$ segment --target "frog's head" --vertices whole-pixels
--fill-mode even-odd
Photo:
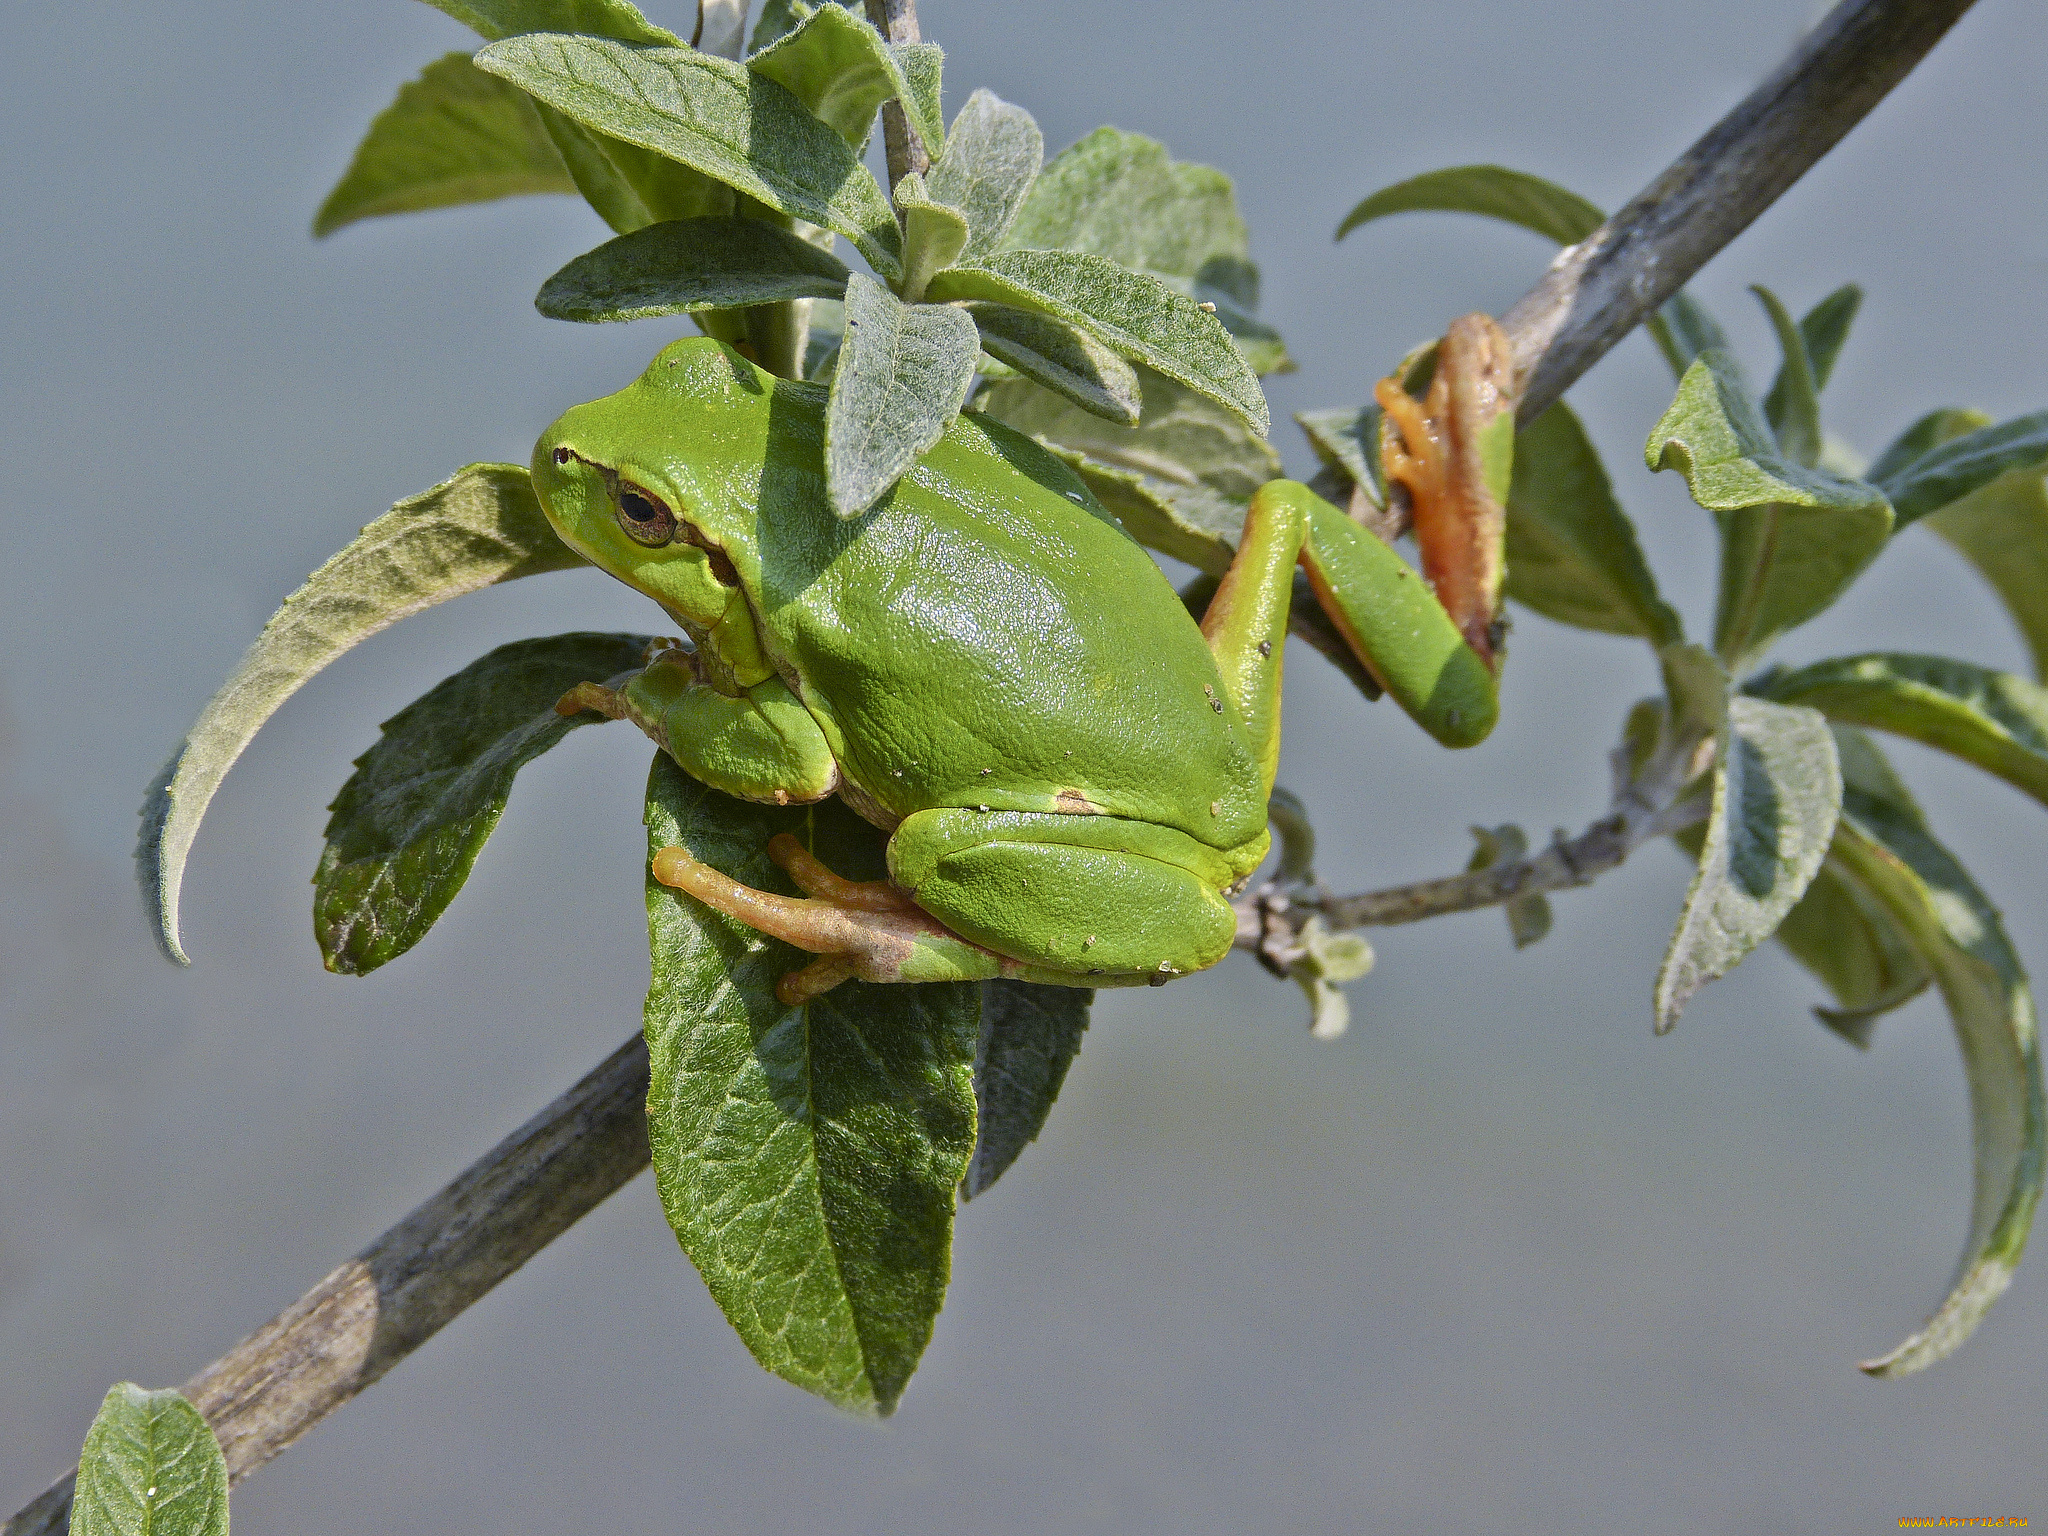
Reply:
[[[535,449],[531,474],[546,515],[564,541],[603,569],[655,599],[692,630],[711,626],[726,612],[738,583],[731,555],[736,540],[750,540],[772,381],[728,346],[707,337],[672,343],[626,390],[568,411],[542,435]]]

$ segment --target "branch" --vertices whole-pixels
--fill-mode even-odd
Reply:
[[[1697,272],[1827,152],[1898,83],[1969,7],[1973,0],[1842,0],[1771,75],[1631,202],[1583,241],[1560,252],[1547,273],[1502,319],[1524,390],[1517,418],[1526,425],[1562,395],[1566,389]]]
[[[881,111],[888,177],[892,194],[905,174],[915,172],[922,176],[930,170],[930,156],[919,135],[910,126],[900,103],[892,98],[883,104]],[[864,0],[865,14],[872,24],[892,43],[908,43],[921,41],[915,0]]]
[[[231,1484],[239,1482],[395,1365],[649,1163],[645,1113],[649,1066],[644,1040],[635,1037],[436,1195],[182,1388],[221,1440]],[[0,1527],[0,1536],[61,1536],[68,1529],[74,1474],[69,1474]]]
[[[1306,894],[1275,880],[1233,903],[1239,921],[1235,947],[1253,952],[1269,969],[1284,977],[1303,954],[1299,933],[1311,918],[1319,915],[1331,929],[1398,925],[1499,905],[1524,897],[1584,885],[1619,865],[1639,846],[1704,821],[1709,803],[1703,794],[1683,795],[1684,773],[1673,775],[1669,793],[1648,801],[1625,789],[1614,813],[1569,840],[1560,832],[1549,847],[1531,857],[1478,870],[1356,895]]]

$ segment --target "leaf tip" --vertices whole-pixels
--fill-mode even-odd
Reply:
[[[182,948],[179,927],[179,901],[182,879],[183,853],[178,848],[166,853],[167,832],[173,809],[171,789],[186,752],[182,743],[151,783],[139,812],[141,823],[135,853],[136,873],[145,911],[157,946],[166,959],[181,967],[190,967],[190,959]]]

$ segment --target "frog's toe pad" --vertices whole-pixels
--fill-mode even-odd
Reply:
[[[1017,965],[961,938],[884,882],[851,882],[834,875],[792,839],[771,842],[771,854],[812,897],[791,898],[745,886],[676,847],[660,849],[651,860],[654,879],[685,893],[744,925],[823,958],[783,977],[777,988],[778,999],[793,1007],[851,978],[874,982],[920,982],[989,979],[1018,969]]]

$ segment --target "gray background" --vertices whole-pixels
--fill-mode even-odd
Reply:
[[[953,1296],[901,1415],[880,1427],[843,1418],[757,1371],[676,1251],[643,1178],[236,1496],[238,1531],[863,1531],[1890,1530],[1901,1513],[2047,1515],[2048,1259],[2037,1257],[1964,1354],[1921,1379],[1880,1386],[1851,1368],[1913,1328],[1945,1282],[1967,1214],[1967,1129],[1956,1053],[1934,1002],[1889,1019],[1861,1058],[1806,1016],[1817,988],[1773,950],[1704,994],[1671,1039],[1649,1037],[1647,989],[1685,879],[1679,859],[1657,848],[1592,889],[1559,899],[1555,935],[1515,956],[1496,913],[1385,933],[1344,1041],[1312,1043],[1298,998],[1240,959],[1164,993],[1106,999],[1046,1138],[960,1222]],[[288,704],[230,778],[198,844],[187,892],[189,974],[156,959],[128,883],[134,804],[165,752],[281,596],[373,514],[472,458],[516,458],[560,408],[623,384],[673,330],[559,326],[529,307],[538,280],[603,234],[580,204],[550,198],[373,223],[314,245],[305,227],[365,123],[405,77],[468,35],[422,5],[40,5],[12,13],[0,71],[6,547],[0,603],[0,1506],[12,1509],[68,1463],[109,1381],[179,1382],[428,1193],[635,1028],[644,974],[636,797],[647,751],[624,731],[585,731],[529,770],[469,889],[421,949],[368,981],[320,971],[306,914],[322,808],[383,717],[488,647],[526,634],[653,623],[649,607],[593,572],[521,584],[441,608],[371,642]],[[1272,387],[1276,412],[1359,400],[1377,370],[1457,312],[1509,304],[1548,257],[1533,237],[1466,219],[1412,218],[1329,241],[1356,196],[1437,165],[1499,158],[1618,204],[1749,87],[1818,12],[1802,4],[928,3],[956,105],[978,83],[1034,109],[1055,149],[1109,119],[1237,176],[1276,322],[1303,364]],[[1762,374],[1770,343],[1742,284],[1768,280],[1798,309],[1852,276],[1870,296],[1828,399],[1833,428],[1870,449],[1927,406],[2038,409],[2047,224],[2030,173],[2048,154],[2037,89],[2048,14],[2019,0],[1985,0],[1919,72],[1698,282]],[[1319,809],[1327,875],[1353,889],[1462,865],[1468,820],[1580,825],[1600,812],[1617,716],[1654,681],[1642,648],[1522,618],[1499,733],[1456,758],[1295,655],[1283,777]],[[1924,532],[1908,535],[1788,657],[1886,645],[2019,665],[2020,647],[1970,572]],[[1636,337],[1574,392],[1672,598],[1704,628],[1713,551],[1709,520],[1639,458],[1670,381]],[[2048,960],[2047,820],[2005,787],[1901,747],[1942,833],[2003,903],[2022,953]]]

